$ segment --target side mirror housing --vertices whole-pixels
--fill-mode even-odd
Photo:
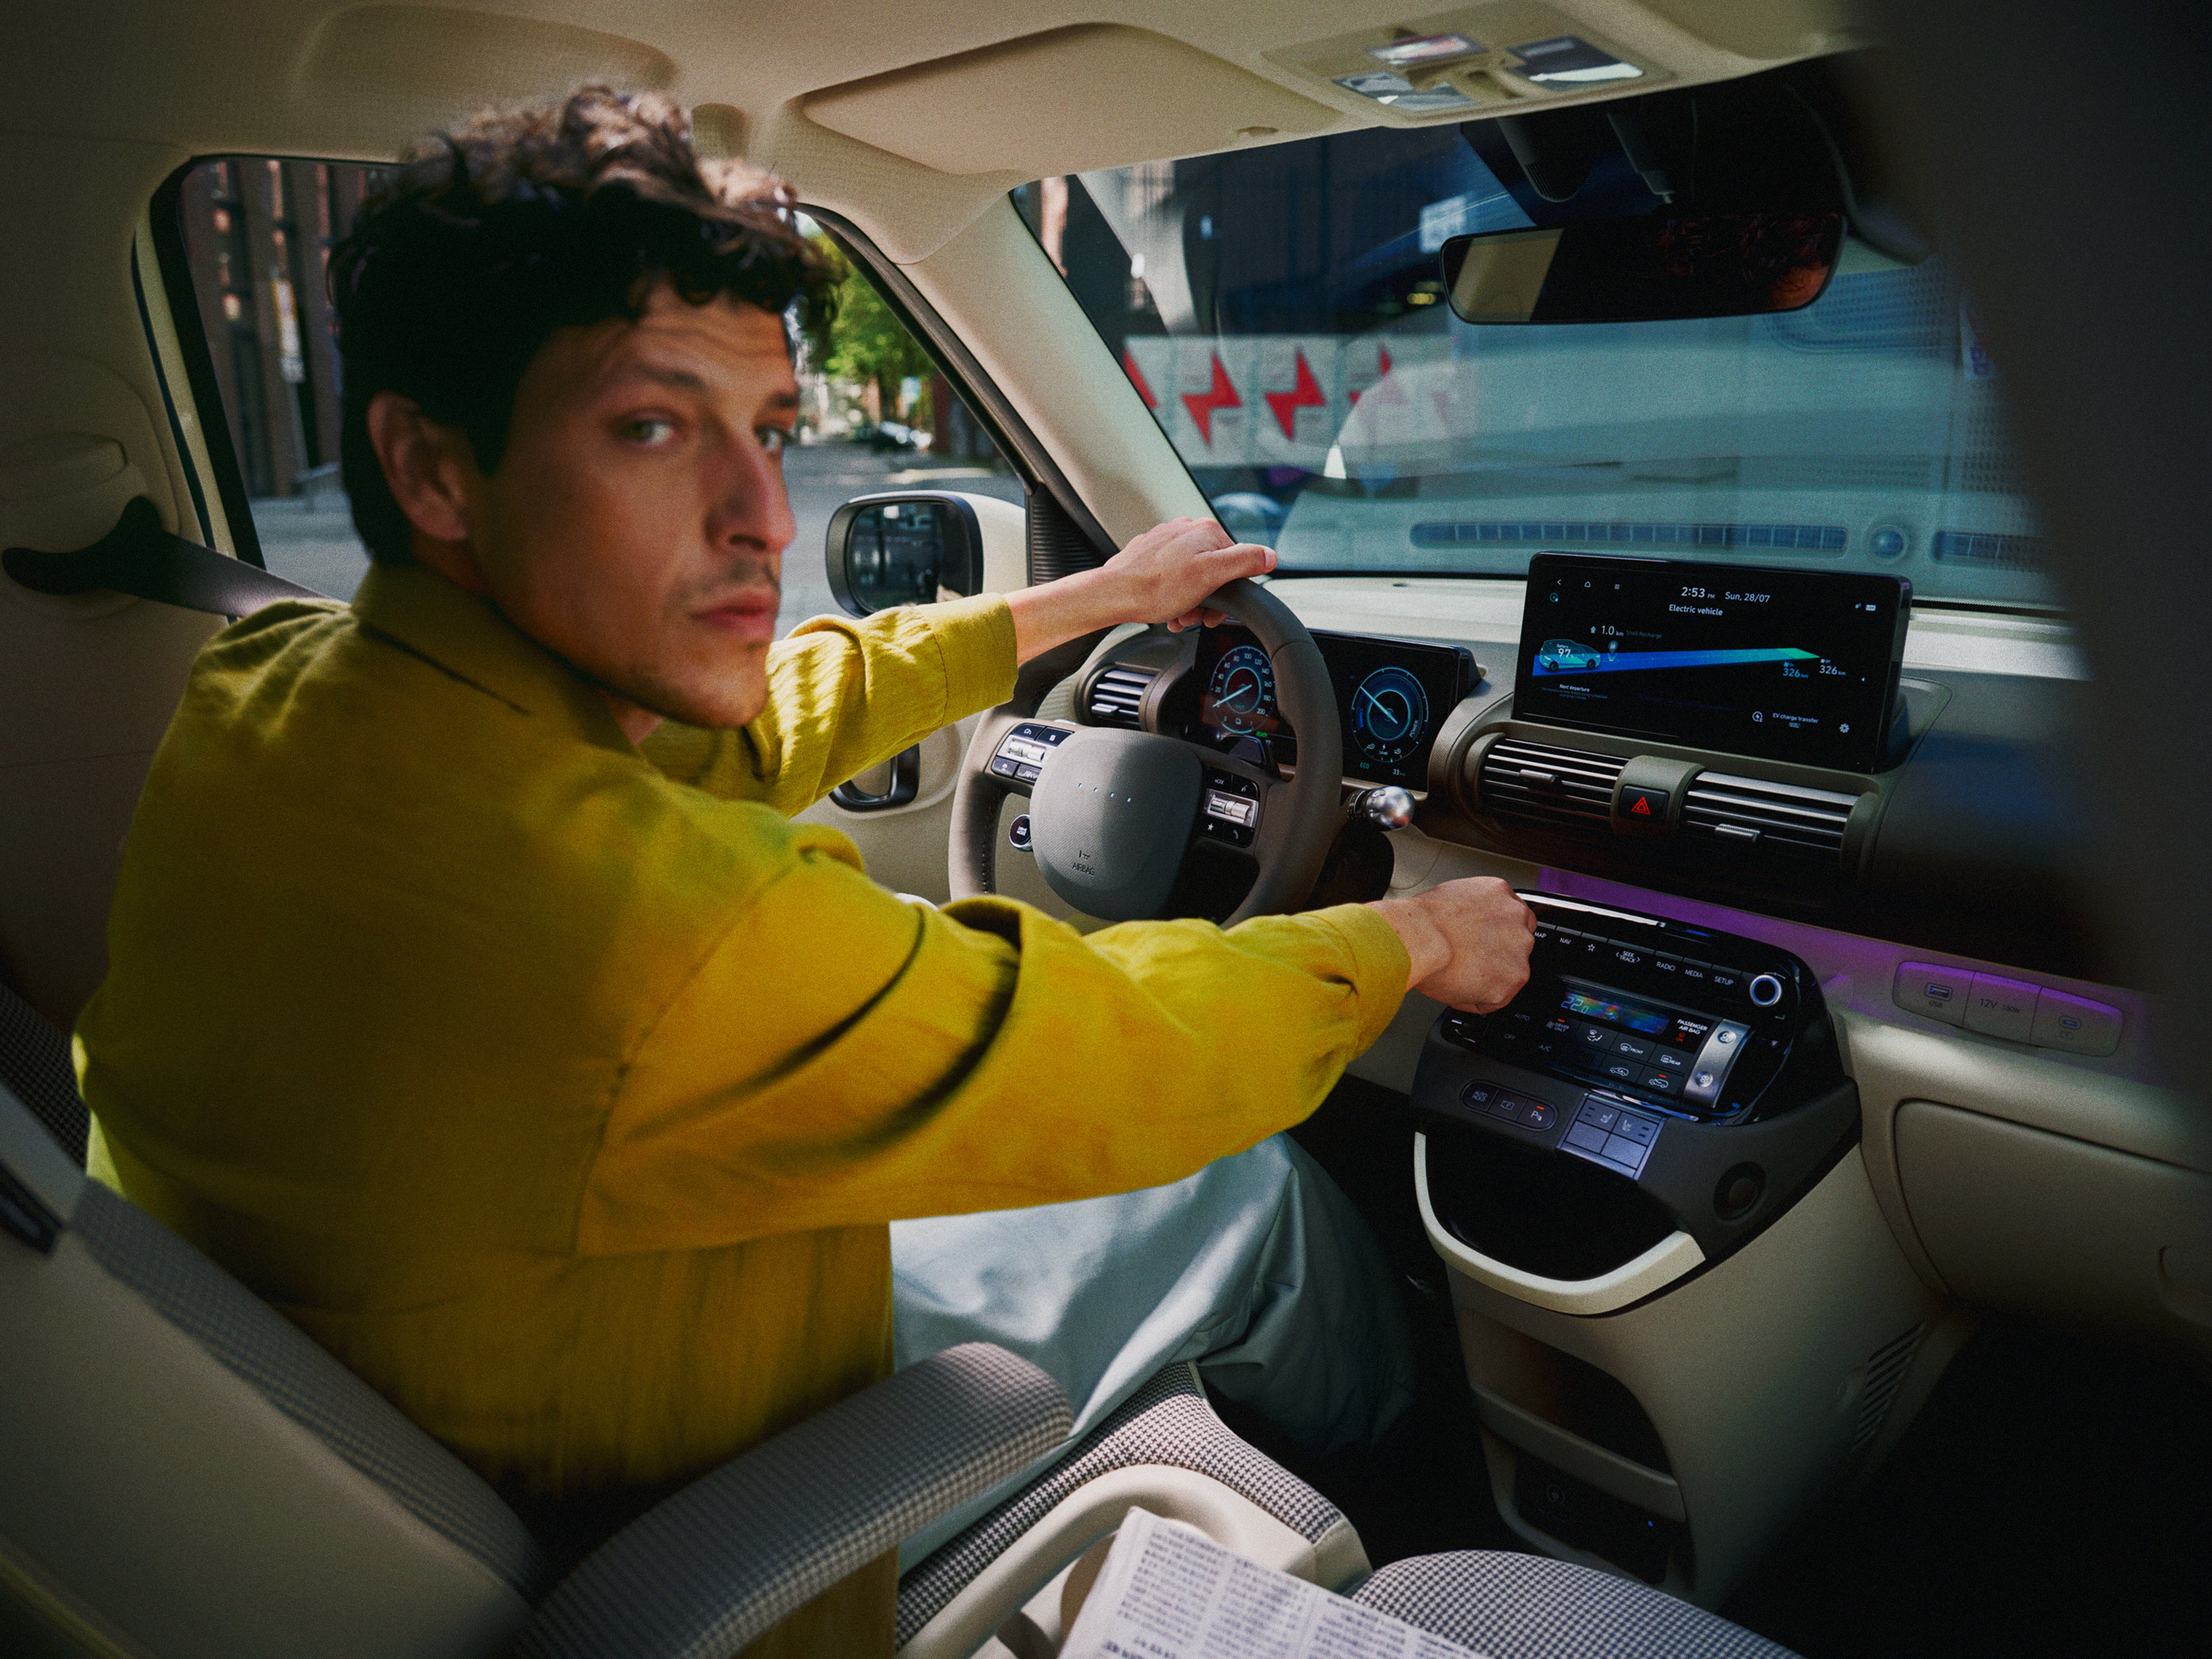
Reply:
[[[840,507],[831,519],[826,536],[825,559],[829,586],[840,607],[857,617],[904,605],[933,603],[945,596],[970,596],[982,588],[983,550],[981,532],[973,507],[952,492],[910,491],[860,495]]]

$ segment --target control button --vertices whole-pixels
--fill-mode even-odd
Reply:
[[[1595,1097],[1587,1097],[1577,1114],[1577,1121],[1589,1125],[1598,1129],[1609,1131],[1619,1119],[1619,1108],[1602,1103]]]
[[[2031,1039],[2034,1043],[2084,1055],[2102,1056],[2114,1053],[2124,1019],[2120,1009],[2045,988],[2040,990],[2033,1023]]]
[[[1782,981],[1773,974],[1760,974],[1751,980],[1748,988],[1749,999],[1756,1006],[1762,1008],[1772,1007],[1781,1001],[1784,989]]]
[[[1628,1166],[1632,1171],[1638,1173],[1648,1151],[1647,1145],[1616,1133],[1609,1138],[1604,1151],[1608,1158]]]
[[[1655,953],[1644,949],[1631,945],[1613,944],[1608,951],[1608,969],[1616,974],[1640,975],[1650,966]]]
[[[1009,757],[997,756],[990,762],[989,769],[994,775],[1011,778],[1015,775],[1018,763]]]
[[[1549,1130],[1557,1122],[1557,1113],[1552,1106],[1540,1103],[1525,1103],[1517,1119],[1522,1127],[1534,1130]]]
[[[1740,1034],[1736,1030],[1725,1026],[1715,1034],[1714,1042],[1724,1049],[1735,1047]]]
[[[1642,1069],[1636,1061],[1624,1059],[1602,1061],[1597,1068],[1604,1074],[1624,1081],[1632,1082],[1640,1073]]]
[[[1563,1143],[1567,1147],[1602,1153],[1609,1138],[1607,1131],[1579,1119],[1570,1127]]]
[[[2031,1039],[2039,988],[2033,984],[1990,975],[1976,974],[1969,997],[1965,1020],[1966,1028],[1993,1036],[2025,1042]]]
[[[1027,814],[1015,816],[1009,826],[1008,837],[1010,845],[1018,851],[1031,851],[1033,839],[1030,818]]]
[[[1970,970],[1923,963],[1906,962],[1899,968],[1893,987],[1893,1000],[1900,1007],[1953,1025],[1964,1025],[1975,975]]]
[[[1575,1035],[1579,1045],[1601,1049],[1608,1047],[1613,1035],[1607,1028],[1579,1023],[1575,1029]]]
[[[1576,1029],[1573,1023],[1562,1017],[1554,1017],[1545,1024],[1543,1029],[1546,1032],[1562,1036],[1571,1035]]]
[[[1500,1091],[1482,1109],[1494,1115],[1509,1121],[1516,1120],[1526,1103],[1516,1097]]]
[[[1478,1083],[1468,1085],[1463,1091],[1461,1097],[1463,1103],[1474,1107],[1486,1109],[1493,1102],[1499,1091],[1492,1085]]]
[[[1644,1060],[1652,1051],[1652,1043],[1642,1038],[1616,1035],[1611,1043],[1611,1053],[1635,1060]]]
[[[1619,799],[1619,811],[1621,817],[1644,823],[1661,823],[1665,819],[1670,793],[1666,790],[1640,788],[1631,786],[1620,789]]]
[[[1638,1086],[1656,1092],[1674,1095],[1680,1090],[1683,1080],[1680,1073],[1661,1071],[1647,1071],[1638,1078]]]
[[[1662,952],[1654,954],[1651,964],[1653,972],[1663,979],[1679,981],[1680,977],[1681,959],[1674,955]]]
[[[1650,1057],[1651,1063],[1656,1066],[1673,1073],[1679,1076],[1687,1072],[1690,1062],[1687,1054],[1662,1048],[1655,1049]]]
[[[1711,965],[1701,961],[1686,957],[1679,959],[1678,973],[1685,982],[1701,988],[1709,988],[1712,971]]]
[[[1255,820],[1258,810],[1256,802],[1218,790],[1209,791],[1206,805],[1206,812],[1209,817],[1241,826],[1249,826]]]
[[[1034,782],[1041,776],[1041,767],[1034,764],[1023,763],[1018,767],[1015,773],[1016,781],[1022,782]]]
[[[1613,1127],[1613,1133],[1643,1145],[1648,1145],[1656,1139],[1661,1126],[1656,1121],[1632,1113],[1623,1112]]]
[[[1711,1105],[1749,1034],[1748,1028],[1734,1021],[1717,1023],[1692,1065],[1683,1097],[1700,1105]]]
[[[1716,990],[1734,997],[1743,994],[1746,976],[1739,970],[1718,964],[1706,964],[1709,984]]]

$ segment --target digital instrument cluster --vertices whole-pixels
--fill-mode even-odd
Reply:
[[[1425,787],[1428,757],[1440,723],[1465,694],[1472,675],[1472,659],[1464,649],[1318,632],[1313,635],[1328,671],[1338,704],[1346,775],[1364,782]],[[1231,625],[1204,631],[1198,648],[1198,718],[1187,736],[1231,753],[1242,748],[1285,763],[1296,761],[1296,738],[1279,711],[1273,664],[1265,648],[1243,627]]]

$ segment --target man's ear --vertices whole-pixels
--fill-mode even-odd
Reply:
[[[414,530],[412,552],[419,561],[471,592],[485,592],[489,585],[473,554],[466,514],[467,479],[475,466],[465,435],[459,428],[430,420],[414,401],[386,390],[373,396],[367,411],[368,430],[390,490]]]

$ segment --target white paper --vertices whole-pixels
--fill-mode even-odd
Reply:
[[[1238,1555],[1193,1528],[1132,1508],[1061,1651],[1061,1659],[1485,1659],[1473,1650]]]

